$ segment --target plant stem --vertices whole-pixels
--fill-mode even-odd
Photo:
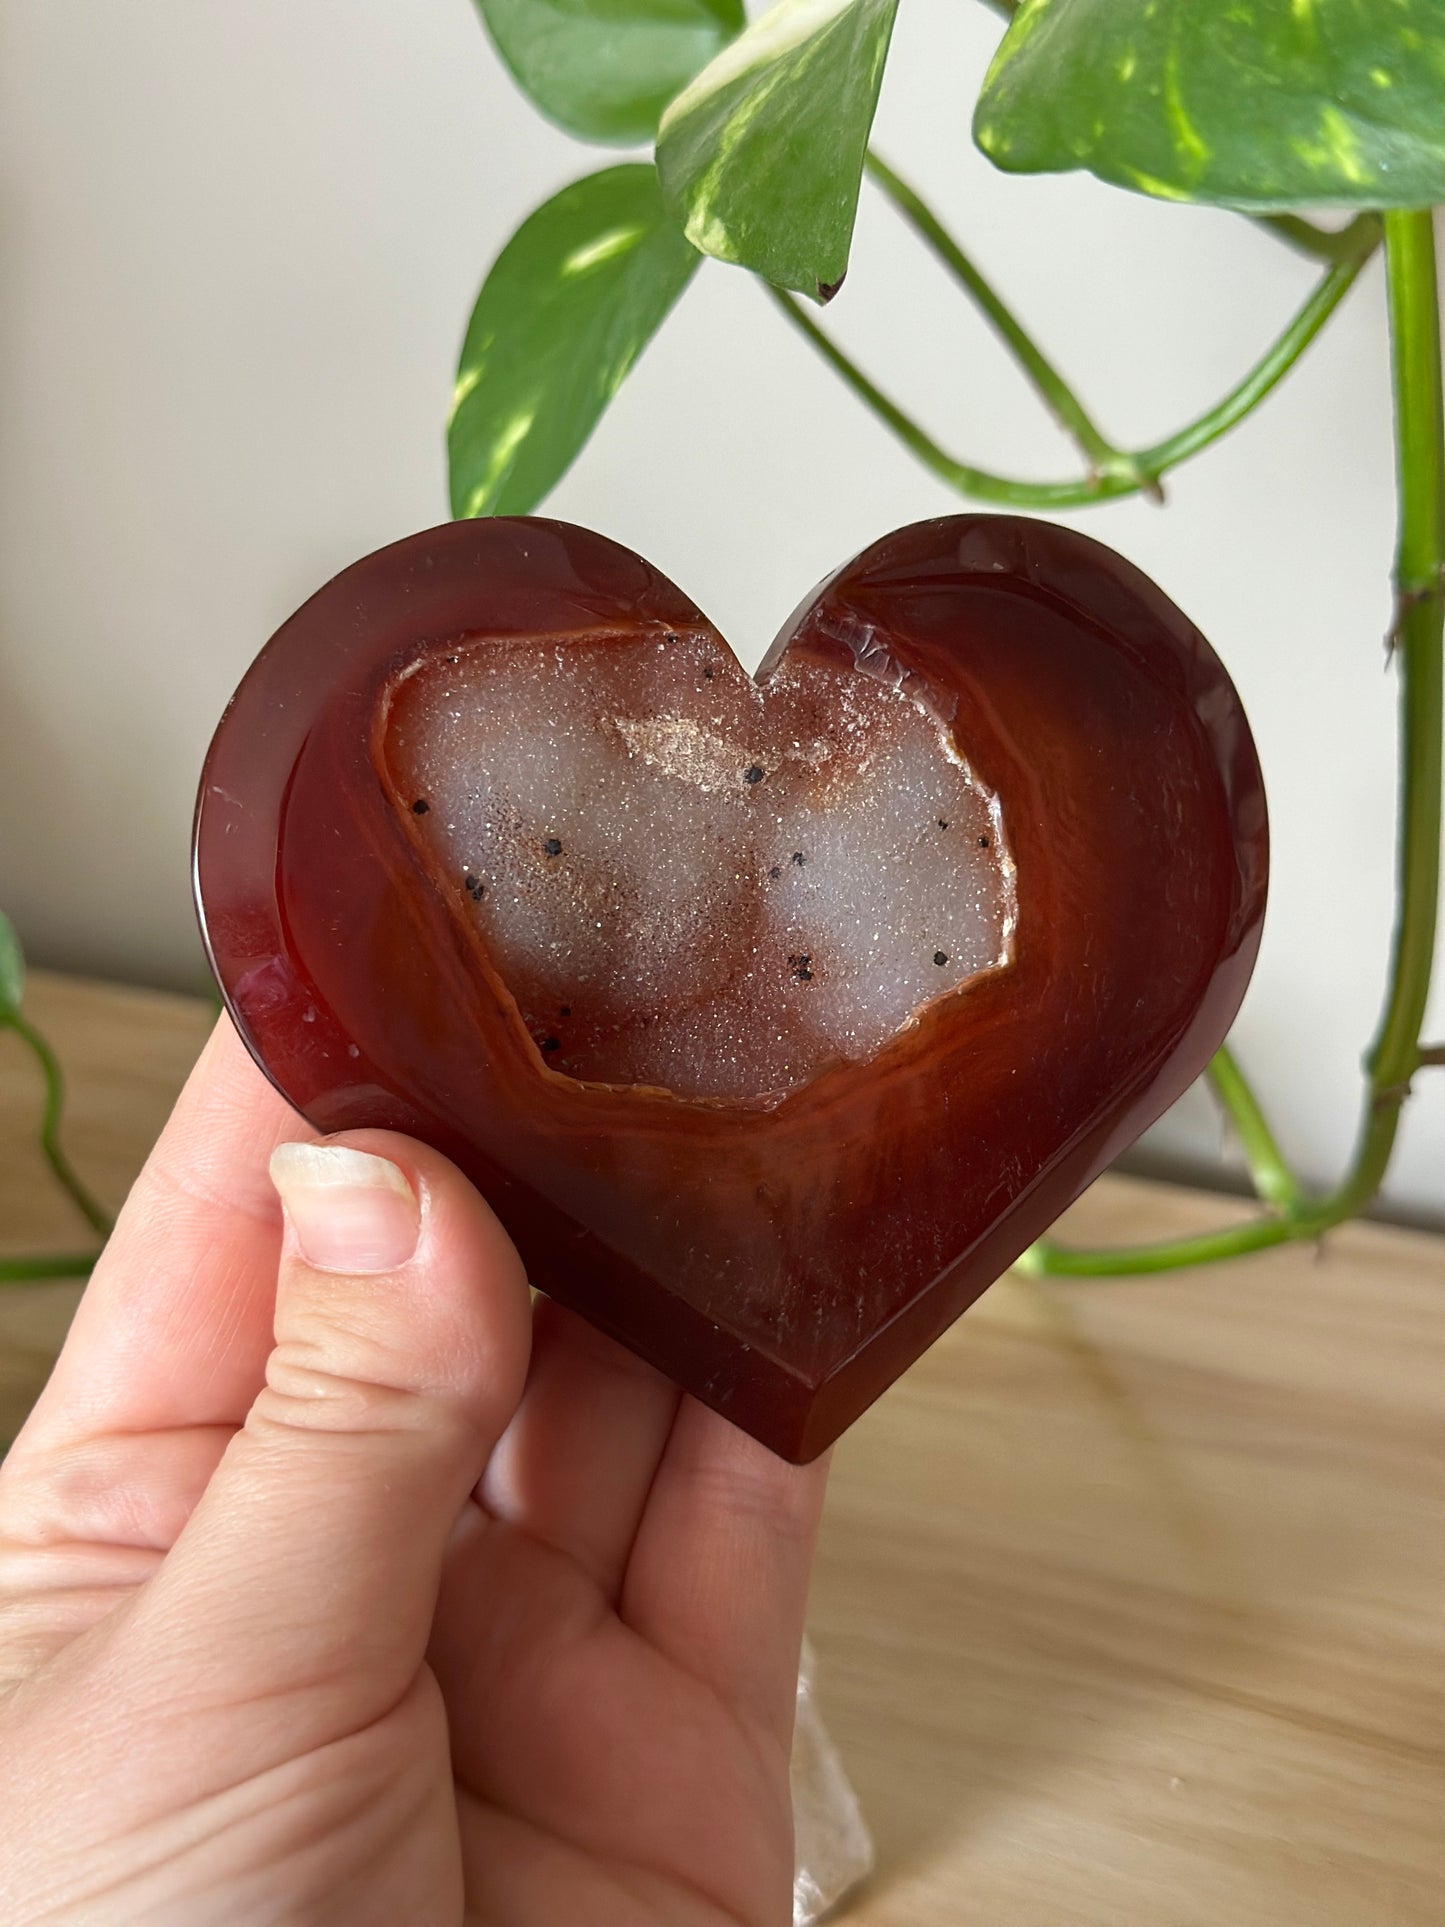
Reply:
[[[1118,1248],[1069,1248],[1046,1238],[1036,1242],[1016,1260],[1013,1268],[1026,1276],[1088,1277],[1139,1276],[1227,1260],[1302,1238],[1319,1237],[1318,1229],[1303,1230],[1301,1220],[1282,1217],[1259,1217],[1213,1232],[1180,1239]]]
[[[1211,445],[1250,414],[1268,396],[1308,348],[1353,285],[1369,257],[1370,249],[1350,260],[1330,267],[1288,324],[1253,368],[1215,405],[1173,435],[1138,452],[1135,459],[1146,475],[1156,478]]]
[[[1000,296],[918,194],[871,148],[865,155],[865,169],[962,287],[1002,340],[1035,389],[1096,472],[1126,462],[1123,453],[1104,436],[1060,372],[1052,364]]]
[[[1368,1206],[1386,1172],[1411,1078],[1422,1065],[1445,1056],[1420,1041],[1432,974],[1439,898],[1442,813],[1442,729],[1445,725],[1445,376],[1442,372],[1438,285],[1431,213],[1395,210],[1384,216],[1388,278],[1399,506],[1399,533],[1395,572],[1397,619],[1394,637],[1400,672],[1400,783],[1396,918],[1384,1011],[1368,1057],[1365,1106],[1350,1168],[1336,1189],[1322,1197],[1280,1203],[1280,1212],[1200,1236],[1118,1251],[1065,1249],[1046,1239],[1021,1256],[1017,1266],[1031,1275],[1090,1276],[1140,1274],[1229,1258],[1292,1240],[1316,1239]],[[1230,1110],[1238,1119],[1239,1090]]]
[[[1400,825],[1397,856],[1397,906],[1387,998],[1369,1055],[1366,1108],[1353,1167],[1335,1197],[1353,1212],[1370,1200],[1384,1175],[1411,1077],[1419,1066],[1421,1035],[1432,975],[1439,898],[1442,813],[1442,726],[1445,722],[1445,689],[1442,685],[1442,634],[1445,630],[1445,397],[1442,392],[1440,316],[1432,216],[1426,211],[1391,211],[1384,215],[1395,413],[1399,527],[1395,572],[1396,622],[1393,637],[1400,675]]]
[[[1253,1090],[1227,1044],[1219,1049],[1206,1071],[1216,1095],[1229,1116],[1245,1154],[1256,1195],[1267,1204],[1287,1214],[1296,1210],[1302,1202],[1302,1191],[1281,1150]]]
[[[43,1036],[18,1009],[9,1014],[5,1023],[31,1051],[41,1071],[45,1089],[40,1132],[41,1147],[54,1176],[95,1232],[102,1237],[108,1236],[112,1227],[111,1219],[94,1198],[72,1166],[59,1140],[59,1130],[64,1102],[63,1076],[58,1061]]]
[[[1273,233],[1297,251],[1317,261],[1344,262],[1362,252],[1368,253],[1378,240],[1381,232],[1380,217],[1375,213],[1365,212],[1357,215],[1345,227],[1336,230],[1324,229],[1296,214],[1263,214],[1250,217],[1260,226]]]
[[[791,296],[770,286],[767,291],[783,312],[834,369],[910,451],[948,485],[963,495],[1006,505],[1033,508],[1063,508],[1135,493],[1141,484],[1125,477],[1097,475],[1081,481],[1042,483],[1013,480],[956,460],[939,447],[929,435],[871,382]]]
[[[864,374],[791,296],[773,287],[767,290],[782,311],[853,390],[923,464],[960,494],[1006,506],[1042,510],[1079,507],[1145,492],[1158,493],[1163,474],[1219,440],[1260,405],[1308,347],[1358,277],[1369,252],[1329,268],[1301,308],[1256,365],[1220,402],[1171,436],[1144,449],[1115,455],[1113,466],[1080,478],[1053,482],[1036,482],[1000,476],[954,459]]]
[[[0,1284],[8,1284],[80,1279],[88,1276],[100,1255],[99,1250],[81,1253],[47,1254],[38,1256],[0,1259]]]

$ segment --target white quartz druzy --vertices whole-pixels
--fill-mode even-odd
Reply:
[[[1005,961],[1013,919],[1013,876],[999,810],[934,718],[885,682],[818,662],[787,660],[761,688],[707,635],[586,641],[462,644],[422,659],[394,688],[386,731],[387,770],[441,881],[476,928],[551,1068],[589,1081],[660,1086],[685,1097],[740,1100],[784,1094],[835,1062],[869,1059],[927,1003]]]

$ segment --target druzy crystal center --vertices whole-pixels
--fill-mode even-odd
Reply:
[[[438,884],[475,931],[550,1069],[587,1082],[664,1088],[683,1098],[733,1102],[781,1097],[836,1064],[867,1061],[927,1005],[1006,963],[1015,916],[1013,869],[997,799],[978,782],[945,729],[905,692],[823,661],[786,658],[764,684],[754,683],[711,635],[513,641],[476,638],[428,652],[389,688],[383,739],[388,784]]]

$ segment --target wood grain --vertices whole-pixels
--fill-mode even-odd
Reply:
[[[1445,1242],[1422,1235],[1358,1225],[1337,1233],[1322,1256],[1303,1248],[1160,1280],[1063,1286],[1005,1279],[840,1444],[812,1602],[822,1701],[879,1841],[880,1873],[845,1918],[857,1927],[1439,1927],[1445,1908]],[[35,976],[30,1008],[54,1039],[74,1080],[69,1140],[75,1160],[108,1203],[121,1198],[211,1022],[204,1003]],[[0,1249],[71,1249],[86,1241],[28,1143],[38,1085],[10,1041],[0,1065]],[[1157,1237],[1225,1222],[1238,1206],[1187,1191],[1110,1177],[1076,1207],[1062,1233],[1083,1240]],[[42,1381],[77,1295],[73,1285],[0,1291],[0,1431],[11,1434]]]
[[[56,1048],[69,1086],[63,1141],[82,1178],[107,1210],[118,1210],[214,1021],[214,1006],[204,1001],[35,972],[27,980],[26,1011]],[[0,1035],[0,1254],[85,1251],[97,1242],[83,1219],[55,1184],[34,1140],[43,1087],[32,1059],[13,1036]],[[78,1284],[0,1285],[0,1442],[12,1438],[48,1375],[79,1296]]]
[[[882,1872],[855,1919],[872,1927],[1106,1927],[1436,1927],[1445,1915],[1445,1244],[1419,1235],[1353,1226],[1318,1260],[1305,1248],[1164,1280],[1055,1287],[1005,1280],[841,1443],[813,1601],[820,1698],[878,1836]],[[1226,1221],[1234,1205],[1162,1187],[1110,1178],[1076,1207],[1062,1233],[1091,1241],[1165,1236]]]

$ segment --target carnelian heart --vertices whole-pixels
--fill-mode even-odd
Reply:
[[[204,937],[232,1018],[277,1087],[321,1130],[385,1125],[434,1143],[472,1176],[517,1241],[531,1278],[783,1455],[801,1462],[823,1450],[1197,1074],[1224,1036],[1248,982],[1263,918],[1268,839],[1260,771],[1237,695],[1206,641],[1143,575],[1091,539],[1035,521],[970,515],[918,524],[886,537],[838,573],[790,620],[752,686],[706,619],[646,562],[596,534],[539,519],[467,521],[413,536],[354,565],[313,597],[269,642],[230,704],[207,758],[196,816],[196,886]]]

